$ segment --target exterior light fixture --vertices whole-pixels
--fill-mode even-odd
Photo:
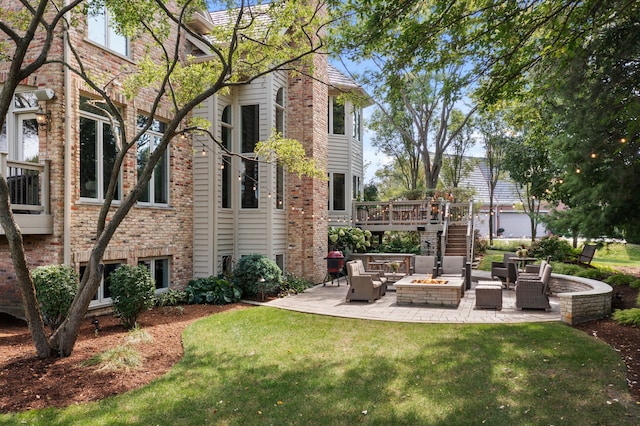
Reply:
[[[36,121],[38,125],[41,130],[45,130],[48,129],[51,119],[51,113],[47,111],[47,112],[43,111],[42,107],[41,106],[35,114],[36,116]]]

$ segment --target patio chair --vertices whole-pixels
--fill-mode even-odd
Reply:
[[[463,277],[462,295],[464,296],[465,289],[470,288],[467,284],[467,280],[466,267],[466,256],[448,256],[444,255],[442,259],[439,272],[437,271],[437,276],[442,277]],[[436,266],[436,270],[438,269]]]
[[[374,281],[371,275],[359,275],[358,266],[356,261],[351,261],[346,263],[349,277],[349,285],[346,297],[346,301],[361,300],[372,302],[380,298],[382,294],[381,292],[383,284],[379,281]]]
[[[491,262],[491,278],[497,278],[504,283],[507,282],[507,287],[509,287],[508,283],[509,273],[507,266],[508,263],[513,263],[508,259],[511,257],[516,257],[516,253],[504,253],[502,256],[502,262]]]
[[[543,260],[540,264],[534,264],[526,265],[525,271],[520,273],[519,275],[524,277],[529,276],[533,276],[533,278],[542,278],[545,269],[548,264],[547,260]]]
[[[443,256],[441,264],[441,270],[438,276],[453,276],[457,277],[460,276],[464,277],[466,257],[464,256]]]
[[[384,285],[384,291],[382,294],[384,295],[386,291],[386,285],[388,278],[384,275],[384,271],[380,270],[366,270],[363,263],[362,259],[355,259],[354,261],[357,265],[358,275],[370,275],[376,281],[381,281]]]
[[[521,309],[541,309],[550,310],[551,308],[548,296],[549,284],[552,268],[550,264],[546,264],[542,277],[538,279],[531,277],[519,276],[517,281],[516,290],[516,308]]]
[[[577,260],[577,263],[583,265],[590,265],[591,262],[595,254],[597,246],[593,244],[585,244],[583,247],[582,251]]]
[[[414,272],[417,274],[432,274],[433,277],[437,276],[436,264],[436,260],[435,256],[417,255],[414,259],[415,264],[414,267]]]

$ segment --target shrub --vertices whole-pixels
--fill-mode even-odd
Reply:
[[[581,277],[597,280],[601,280],[602,281],[606,279],[609,275],[609,273],[605,271],[595,268],[584,268],[580,270],[574,275]]]
[[[67,265],[50,265],[39,267],[33,270],[31,274],[34,284],[37,298],[45,324],[54,330],[63,322],[67,315],[78,288],[79,279],[78,275],[74,269]]]
[[[207,278],[201,278],[190,281],[185,290],[186,302],[190,304],[214,304],[219,305],[233,303],[239,301],[242,293],[240,288],[225,279],[211,276]]]
[[[112,294],[114,312],[120,319],[122,324],[129,329],[136,326],[137,319],[143,310],[151,308],[154,303],[155,283],[147,268],[143,265],[135,266],[124,264],[119,267],[109,275],[109,287]]]
[[[488,240],[482,238],[480,231],[476,229],[474,232],[474,255],[475,257],[479,257],[485,254],[488,247]]]
[[[292,294],[296,294],[304,292],[304,290],[313,286],[312,282],[303,278],[295,276],[291,274],[287,274],[281,285],[278,293],[281,297]]]
[[[260,254],[250,254],[241,258],[237,264],[233,274],[233,283],[239,287],[242,291],[243,296],[251,297],[255,296],[259,293],[264,294],[270,294],[282,284],[282,273],[280,269],[274,261]]]
[[[156,306],[174,306],[182,304],[187,303],[188,299],[187,294],[183,291],[170,289],[165,292],[159,294],[155,296],[155,300],[154,302]]]
[[[529,255],[541,259],[545,259],[549,257],[552,260],[567,262],[575,258],[575,251],[567,241],[556,236],[546,236],[533,242],[529,250]]]
[[[419,233],[415,231],[389,231],[384,233],[380,250],[381,252],[392,253],[407,253],[420,254],[421,246]],[[433,251],[435,251],[436,247],[436,243],[434,240],[431,245]]]
[[[365,252],[371,245],[370,239],[372,234],[369,230],[363,230],[359,228],[345,227],[336,228],[331,226],[328,231],[328,241],[330,249],[344,252],[347,250],[354,252]]]
[[[619,273],[615,273],[607,278],[606,278],[605,282],[612,286],[623,286],[625,285],[630,286],[636,279],[634,276],[626,274]]]
[[[613,313],[613,319],[618,323],[622,325],[635,326],[640,326],[640,308],[633,308],[631,309],[618,310]]]

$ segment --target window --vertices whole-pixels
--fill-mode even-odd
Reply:
[[[250,158],[243,158],[241,164],[241,208],[258,208],[259,192],[259,166],[257,161]],[[242,106],[241,113],[241,150],[245,157],[252,157],[256,145],[259,139],[259,105]]]
[[[345,135],[345,109],[343,103],[338,102],[337,98],[332,96],[333,97],[329,97],[329,115],[328,119],[329,125],[329,133],[334,134]]]
[[[112,302],[111,297],[109,278],[112,272],[116,270],[122,263],[109,263],[104,265],[103,273],[100,285],[90,304],[92,306],[107,304],[109,304]],[[86,265],[82,265],[79,272],[81,278],[84,273],[86,269]]]
[[[352,178],[352,199],[357,200],[358,200],[359,197],[361,193],[360,182],[360,177],[354,175]]]
[[[353,113],[353,138],[358,141],[362,141],[361,126],[361,122],[362,112],[361,108],[359,108],[355,107]]]
[[[285,271],[284,264],[284,254],[276,254],[275,261],[278,267],[279,267],[283,274],[283,276]]]
[[[283,165],[279,162],[277,162],[276,175],[276,209],[284,209],[284,169]]]
[[[88,35],[88,39],[117,53],[124,56],[128,56],[129,52],[128,42],[127,38],[122,35],[117,33],[111,22],[111,18],[107,9],[102,5],[95,4],[91,4],[89,10],[87,18]]]
[[[141,194],[138,201],[144,203],[166,205],[168,204],[169,171],[168,166],[168,153],[166,150],[156,165],[153,172],[150,180]],[[151,126],[143,136],[138,140],[137,147],[137,172],[139,177],[148,162],[150,156],[159,144],[164,133],[166,124],[157,120],[151,118],[152,122]],[[145,127],[150,119],[150,117],[139,115],[137,119],[137,125],[139,130]]]
[[[230,277],[232,273],[234,268],[234,264],[232,255],[222,255],[221,260],[221,269],[223,276],[228,277]]]
[[[228,155],[222,155],[221,172],[222,185],[221,198],[222,196],[221,204],[222,208],[232,208],[232,177],[231,157]],[[233,129],[232,125],[231,106],[227,106],[223,109],[221,123],[221,134],[223,146],[230,152],[232,149],[232,133]]]
[[[81,98],[80,137],[80,196],[84,198],[103,200],[107,190],[110,177],[114,167],[117,151],[115,136],[113,130],[105,112],[88,103],[88,98]],[[114,199],[120,200],[120,178],[118,178]]]
[[[346,203],[345,200],[345,174],[339,173],[333,173],[333,210],[339,210],[341,211],[345,210]]]
[[[155,259],[147,259],[139,260],[138,265],[144,265],[149,271],[151,275],[155,282],[155,286],[156,290],[167,289],[169,288],[169,258],[157,258]]]
[[[284,96],[284,90],[285,89],[281,88],[277,90],[275,107],[276,117],[276,131],[283,135],[285,134],[284,127],[284,119],[285,119],[284,115],[285,111]]]
[[[285,136],[284,125],[284,115],[285,111],[284,98],[284,89],[280,88],[277,92],[276,97],[276,103],[275,107],[276,111],[276,131]],[[284,167],[279,161],[276,168],[276,209],[284,209]]]

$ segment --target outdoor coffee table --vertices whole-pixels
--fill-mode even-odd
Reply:
[[[502,285],[501,281],[491,281],[479,281],[477,286],[475,287],[476,303],[475,305],[476,309],[491,309],[502,310]]]
[[[447,283],[420,283],[420,281],[429,280],[430,276],[421,274],[415,274],[410,276],[405,276],[394,284],[398,304],[412,304],[435,305],[454,307],[458,306],[463,293],[464,279],[455,277],[435,278],[435,280],[443,280]]]

